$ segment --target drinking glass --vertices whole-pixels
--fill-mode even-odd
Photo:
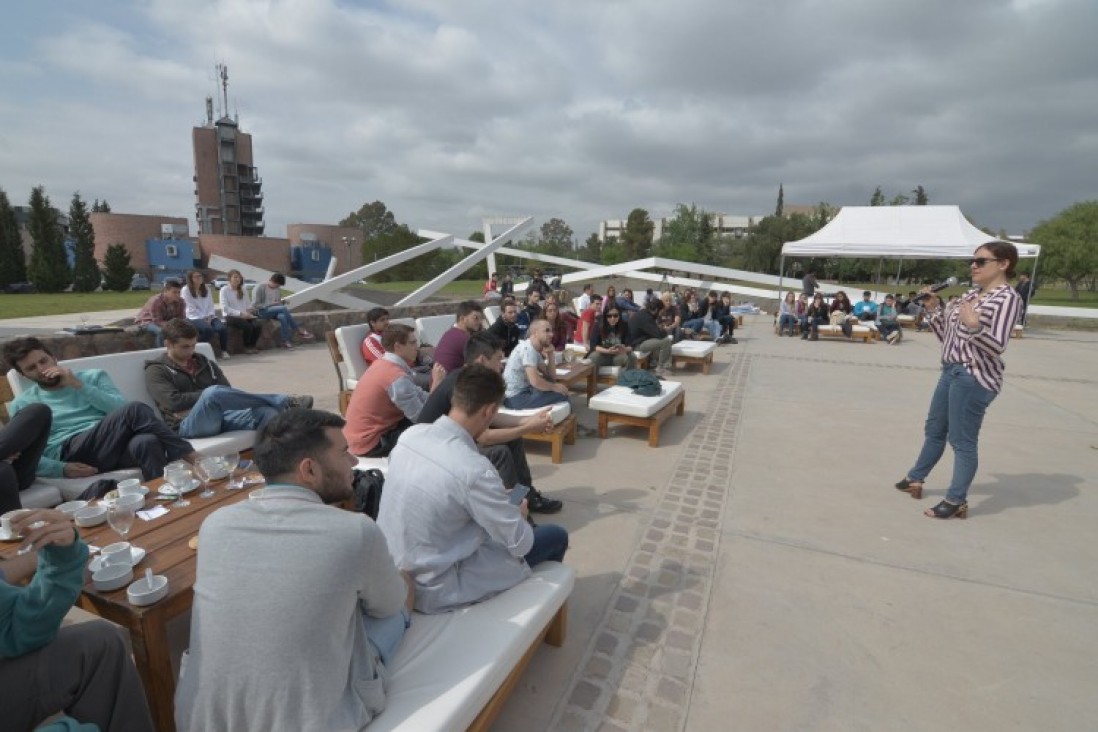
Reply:
[[[239,465],[240,459],[239,453],[234,452],[219,456],[225,470],[228,480],[228,487],[231,489],[238,489],[243,487],[243,478],[242,475],[238,483],[235,474]]]
[[[183,498],[183,490],[189,487],[193,475],[190,467],[185,462],[177,461],[166,466],[164,475],[166,482],[178,491],[178,498],[172,505],[180,508],[190,506],[189,501]]]
[[[200,498],[209,498],[214,496],[215,492],[210,486],[210,479],[219,472],[219,458],[202,457],[194,464],[193,469],[197,478],[202,481],[204,490],[199,495]]]
[[[127,536],[133,525],[138,507],[144,504],[143,498],[139,496],[127,496],[116,499],[108,508],[108,523],[115,532],[119,534],[121,542],[127,541]],[[131,500],[137,498],[142,500]]]

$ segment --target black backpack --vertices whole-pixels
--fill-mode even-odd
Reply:
[[[378,515],[384,482],[384,475],[380,470],[374,469],[363,470],[354,468],[353,487],[355,510],[364,513],[376,521]]]

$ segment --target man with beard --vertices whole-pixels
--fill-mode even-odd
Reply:
[[[278,415],[262,429],[253,456],[268,485],[246,500],[218,510],[205,520],[200,531],[189,654],[175,697],[176,723],[180,732],[222,729],[290,730],[361,729],[384,709],[387,668],[411,620],[411,583],[394,565],[383,534],[368,516],[332,505],[352,497],[352,473],[355,463],[342,432],[342,418],[319,410],[295,410]]]
[[[496,319],[487,331],[500,340],[502,344],[504,356],[509,356],[520,341],[520,331],[517,324],[518,311],[516,302],[512,299],[504,299],[501,305],[500,317]]]
[[[4,362],[35,383],[12,401],[9,411],[13,416],[30,404],[41,403],[49,407],[53,417],[46,449],[39,461],[37,475],[45,477],[85,477],[122,468],[140,467],[144,481],[161,477],[166,463],[182,458],[192,460],[197,457],[190,443],[171,430],[147,404],[126,401],[105,371],[97,369],[74,372],[59,365],[50,351],[37,338],[25,337],[8,342],[4,348]]]

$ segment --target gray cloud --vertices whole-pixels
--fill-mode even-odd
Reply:
[[[622,218],[636,205],[664,215],[680,201],[730,213],[771,212],[780,181],[790,203],[864,204],[878,184],[890,195],[924,184],[935,203],[957,203],[978,224],[1020,232],[1077,200],[1098,197],[1092,163],[1098,150],[1094,99],[1098,97],[1097,6],[1089,0],[981,0],[976,2],[868,3],[862,1],[729,3],[713,0],[576,3],[414,2],[364,8],[343,2],[149,1],[121,26],[101,17],[66,17],[53,26],[36,18],[13,19],[51,32],[31,37],[26,54],[0,49],[0,70],[20,82],[0,88],[0,184],[19,202],[40,182],[59,203],[78,188],[88,197],[108,197],[116,211],[192,215],[190,127],[203,119],[203,97],[216,91],[212,63],[224,60],[230,67],[230,107],[255,139],[255,155],[267,188],[268,232],[276,236],[288,221],[334,221],[368,201],[382,199],[402,222],[466,235],[484,214],[562,216],[583,240],[603,218]]]

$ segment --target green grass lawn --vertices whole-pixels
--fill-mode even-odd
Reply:
[[[131,309],[136,313],[151,295],[150,291],[128,291],[122,292],[7,294],[0,294],[0,318],[16,318],[43,315],[53,315],[126,309]]]

